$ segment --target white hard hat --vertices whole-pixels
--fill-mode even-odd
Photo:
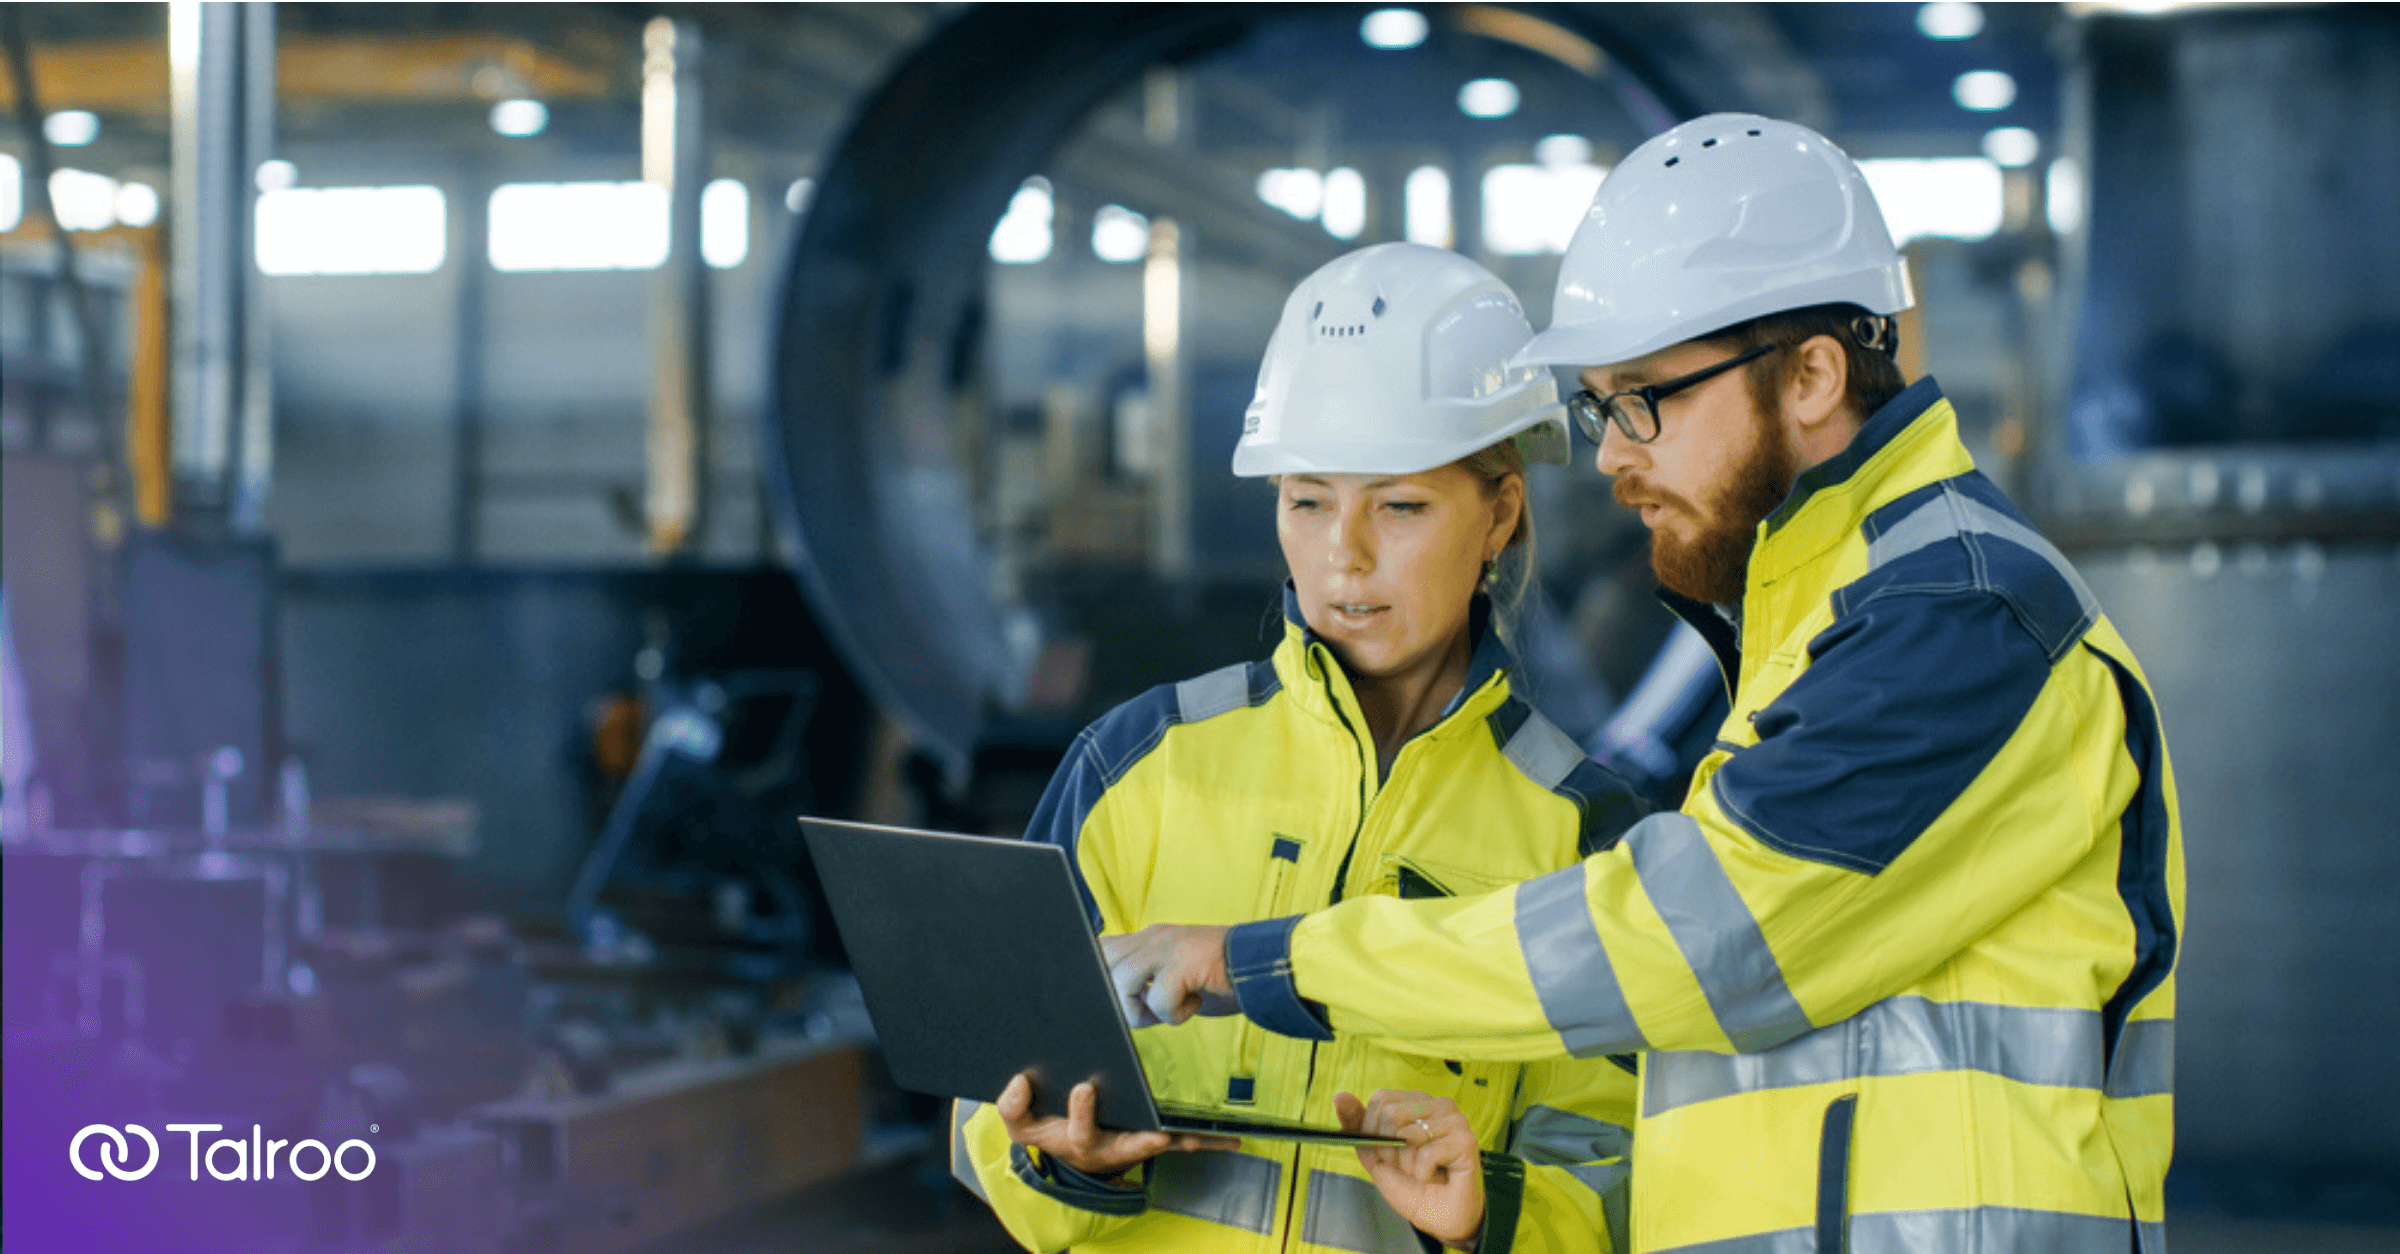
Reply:
[[[1567,462],[1568,436],[1554,378],[1546,369],[1509,363],[1533,332],[1513,292],[1482,266],[1445,249],[1389,242],[1354,251],[1320,268],[1294,289],[1268,346],[1232,463],[1236,476],[1306,473],[1408,474],[1439,467],[1513,436],[1529,461]]]
[[[1550,325],[1514,359],[1521,364],[1588,366],[1622,362],[1768,314],[1825,304],[1849,303],[1879,315],[1892,315],[1914,304],[1910,281],[1877,204],[1856,164],[1824,137],[1802,126],[1747,114],[1714,114],[1680,124],[1640,145],[1605,178],[1562,259]]]

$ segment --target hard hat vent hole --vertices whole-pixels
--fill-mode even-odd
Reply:
[[[1747,131],[1747,135],[1751,137],[1760,137],[1763,133],[1757,129],[1751,129]]]
[[[1379,295],[1373,303],[1370,311],[1372,316],[1379,317],[1383,315],[1387,307],[1385,300]]]
[[[1703,141],[1703,148],[1713,148],[1718,142],[1717,138],[1712,137]]]
[[[1324,306],[1324,302],[1320,300],[1315,305],[1312,311],[1311,317],[1312,321],[1322,316]]]
[[[1673,167],[1680,163],[1680,156],[1668,158],[1664,164],[1667,167]]]

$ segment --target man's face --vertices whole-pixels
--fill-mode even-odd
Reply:
[[[1614,478],[1613,494],[1619,503],[1635,510],[1652,533],[1652,565],[1661,584],[1680,595],[1707,602],[1738,603],[1742,598],[1757,525],[1785,499],[1797,474],[1796,458],[1778,415],[1760,411],[1744,378],[1749,367],[1743,366],[1659,401],[1660,435],[1648,444],[1636,444],[1611,425],[1598,452],[1598,469]],[[1686,342],[1628,362],[1582,370],[1580,380],[1597,395],[1669,381],[1710,366],[1734,354],[1710,345]]]

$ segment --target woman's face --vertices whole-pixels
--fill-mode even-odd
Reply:
[[[1513,532],[1522,506],[1522,480],[1510,475],[1489,498],[1476,476],[1456,463],[1407,475],[1305,474],[1280,478],[1277,533],[1308,626],[1334,647],[1353,678],[1394,678],[1441,662],[1450,646],[1466,629],[1472,597],[1487,559],[1497,555]]]

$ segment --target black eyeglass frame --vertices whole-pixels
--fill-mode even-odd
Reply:
[[[1640,445],[1655,441],[1663,427],[1656,403],[1665,398],[1698,385],[1788,345],[1779,342],[1762,345],[1696,371],[1660,383],[1616,391],[1602,398],[1588,388],[1580,389],[1567,399],[1567,408],[1579,429],[1596,445],[1603,442],[1607,424],[1612,422],[1627,439]],[[1649,430],[1645,436],[1637,428],[1637,415],[1647,414]],[[1641,402],[1637,410],[1627,398]]]

